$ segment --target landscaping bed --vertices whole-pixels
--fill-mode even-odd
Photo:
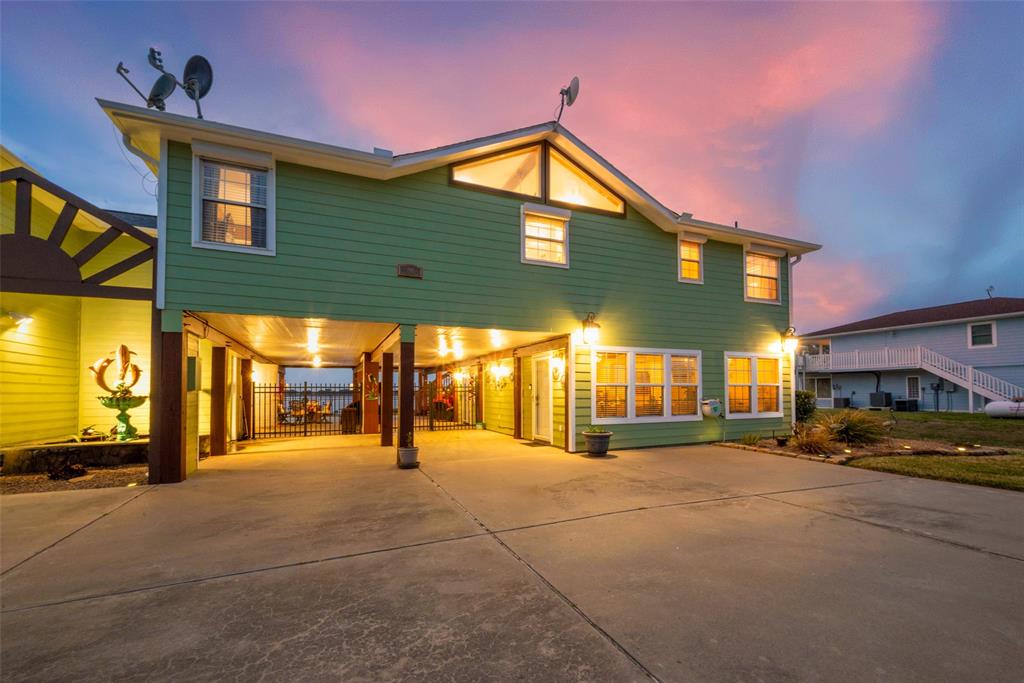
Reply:
[[[1002,488],[1024,492],[1024,455],[986,456],[910,456],[900,455],[889,457],[862,457],[849,462],[849,466],[911,476]]]
[[[0,494],[6,495],[13,494],[76,490],[145,485],[148,480],[148,466],[128,465],[124,466],[90,468],[85,475],[67,480],[51,480],[46,473],[16,474],[0,474]]]

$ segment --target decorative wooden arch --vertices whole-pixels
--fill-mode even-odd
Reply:
[[[153,299],[154,287],[135,287],[107,285],[110,280],[147,262],[155,262],[157,239],[22,166],[0,172],[0,183],[16,182],[14,232],[0,236],[0,290],[13,292],[143,300]],[[31,234],[32,186],[37,187],[64,201],[64,205],[46,239]],[[127,235],[143,244],[142,250],[92,275],[82,276],[81,269],[122,235]],[[89,215],[110,226],[105,231],[72,255],[63,250],[62,244],[79,212]]]

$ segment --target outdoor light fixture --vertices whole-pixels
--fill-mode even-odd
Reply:
[[[564,374],[565,366],[565,360],[561,357],[553,357],[550,362],[552,382],[561,382]]]
[[[468,378],[468,374],[463,370],[458,370],[453,374],[453,378],[456,382],[461,384],[465,382]]]
[[[798,348],[799,340],[795,333],[796,332],[794,327],[790,326],[781,334],[781,348],[787,353],[792,353]]]
[[[593,312],[589,312],[582,322],[582,340],[584,344],[589,345],[595,344],[598,340],[600,332],[600,326],[596,321],[596,314]]]
[[[312,360],[312,362],[313,366],[318,368],[321,367],[322,363],[322,359],[320,355],[315,355]]]
[[[309,353],[315,354],[320,350],[319,337],[320,330],[317,328],[307,328],[307,343],[306,347]]]
[[[511,366],[500,363],[492,363],[489,367],[489,372],[492,384],[496,389],[501,390],[506,386],[509,378],[512,374],[513,370]]]
[[[18,329],[21,330],[25,329],[28,325],[32,323],[33,319],[30,315],[26,315],[14,312],[8,312],[7,316],[13,321]]]

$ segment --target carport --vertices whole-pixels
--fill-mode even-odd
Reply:
[[[540,332],[293,317],[190,311],[183,313],[178,343],[184,361],[180,378],[182,393],[181,431],[172,424],[151,454],[151,479],[162,483],[181,480],[198,468],[202,454],[217,456],[236,450],[241,442],[284,437],[379,435],[380,446],[414,447],[415,433],[484,429],[565,448],[568,443],[565,363],[569,338]],[[350,384],[287,383],[283,369],[288,368],[351,368],[354,377]],[[158,400],[175,402],[178,388],[165,377]],[[174,345],[173,332],[163,331],[159,342]],[[162,423],[173,421],[173,411],[159,411]],[[165,439],[182,433],[179,445]]]

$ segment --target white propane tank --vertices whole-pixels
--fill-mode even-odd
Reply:
[[[988,403],[984,409],[985,413],[990,417],[997,418],[1024,418],[1024,401],[994,401]]]
[[[722,414],[722,403],[717,399],[707,399],[702,401],[702,414],[709,417],[720,417]]]

